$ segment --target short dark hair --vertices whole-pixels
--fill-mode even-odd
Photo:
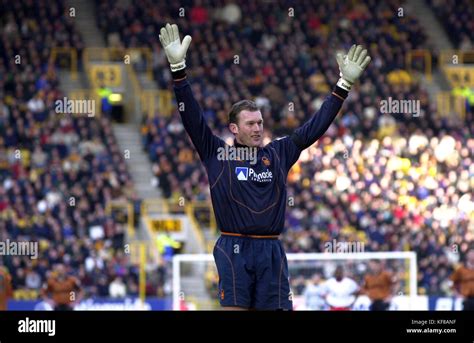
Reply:
[[[238,122],[238,114],[240,114],[240,112],[245,110],[250,111],[257,111],[259,110],[255,102],[251,100],[242,100],[233,104],[228,117],[228,124],[233,123],[237,124]]]

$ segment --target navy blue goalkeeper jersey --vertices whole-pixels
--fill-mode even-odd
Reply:
[[[333,121],[340,109],[347,92],[337,87],[332,94],[327,97],[321,107],[308,122],[295,130],[293,134],[276,140],[257,150],[257,159],[255,164],[251,164],[251,160],[223,160],[218,157],[219,148],[225,148],[226,143],[221,139],[212,133],[203,116],[202,110],[193,95],[189,82],[185,79],[175,82],[174,88],[184,127],[191,139],[207,171],[212,202],[218,227],[222,232],[235,233],[247,235],[278,235],[283,231],[284,227],[287,198],[286,185],[288,172],[292,166],[298,159],[302,150],[310,146],[322,136]],[[237,147],[241,145],[234,141]]]

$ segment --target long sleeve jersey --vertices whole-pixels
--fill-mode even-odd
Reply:
[[[218,158],[219,152],[226,148],[226,143],[221,139],[212,133],[203,116],[202,110],[193,95],[191,87],[187,79],[175,81],[174,89],[183,124],[193,143],[207,171],[211,197],[218,228],[223,232],[251,235],[278,235],[284,230],[285,214],[287,199],[286,183],[289,170],[298,159],[302,151],[317,141],[326,131],[337,115],[348,92],[338,87],[327,97],[319,110],[314,114],[310,120],[294,131],[292,135],[275,140],[263,147],[257,148],[256,161]],[[243,147],[235,141],[234,146]]]

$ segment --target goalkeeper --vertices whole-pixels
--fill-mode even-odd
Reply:
[[[311,119],[288,136],[263,145],[263,117],[253,100],[241,100],[233,105],[229,114],[229,129],[235,136],[234,147],[257,150],[256,163],[236,159],[232,160],[219,158],[218,152],[225,148],[226,143],[212,133],[205,121],[201,108],[195,99],[186,76],[186,52],[191,42],[191,36],[185,36],[181,43],[177,25],[168,24],[161,29],[159,38],[167,56],[174,82],[174,90],[183,124],[207,170],[212,202],[221,236],[217,241],[213,252],[219,275],[219,299],[223,309],[292,310],[287,261],[282,244],[278,238],[284,229],[285,211],[287,198],[286,187],[287,174],[304,149],[308,148],[322,136],[336,117],[350,89],[370,62],[370,58],[361,46],[352,46],[347,55],[337,54],[341,77],[334,89]]]

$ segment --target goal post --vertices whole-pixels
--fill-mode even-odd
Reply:
[[[317,272],[323,274],[323,278],[331,277],[336,265],[343,265],[348,275],[358,280],[360,285],[362,275],[367,272],[367,265],[370,260],[383,260],[385,268],[401,276],[400,281],[403,292],[399,293],[406,297],[409,304],[413,304],[417,295],[417,258],[415,252],[407,251],[395,251],[391,252],[330,253],[287,253],[290,279],[309,279],[312,274]],[[178,254],[173,257],[172,271],[173,277],[173,310],[200,310],[219,309],[216,286],[217,280],[217,272],[212,254]]]

